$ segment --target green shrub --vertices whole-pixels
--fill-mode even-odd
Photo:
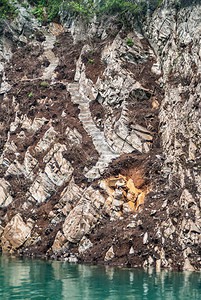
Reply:
[[[41,84],[42,87],[48,87],[48,83],[45,81],[44,80]]]
[[[94,2],[93,0],[85,0],[87,1],[81,0],[72,0],[74,1],[64,2],[63,5],[63,9],[65,9],[69,11],[69,13],[75,16],[79,16],[87,20],[89,20],[96,12]]]
[[[57,41],[54,43],[54,46],[59,47],[62,45]]]
[[[127,45],[130,47],[132,47],[134,44],[131,38],[127,38],[126,41]]]
[[[80,17],[88,22],[95,15],[100,18],[103,15],[115,15],[120,22],[125,25],[129,25],[133,20],[139,17],[144,18],[147,6],[147,0],[101,0],[97,1],[93,0],[70,0],[66,1],[60,0],[28,0],[31,5],[35,6],[34,13],[39,20],[43,19],[43,18],[46,13],[46,21],[50,22],[59,19],[59,12],[62,5],[62,10],[66,10],[71,15],[74,17]],[[159,5],[162,3],[162,0],[150,0],[152,11]]]
[[[128,24],[130,22],[139,15],[144,13],[146,8],[146,1],[128,0],[107,0],[103,1],[103,0],[99,1],[87,0],[71,0],[63,3],[63,9],[68,10],[71,15],[75,16],[80,16],[88,21],[95,15],[100,18],[103,15],[115,15],[119,21],[120,21],[124,24]]]
[[[59,17],[59,11],[62,1],[63,0],[47,0],[47,13],[48,21],[50,21],[50,22],[54,20],[54,19],[58,19]]]
[[[33,95],[32,91],[29,95],[30,99]]]
[[[89,61],[88,59],[89,63],[94,64],[94,59],[89,59]]]
[[[44,7],[40,5],[36,7],[35,7],[33,11],[32,12],[35,17],[36,17],[39,22],[42,22],[44,20],[45,16],[44,11]]]
[[[12,18],[17,16],[17,12],[16,8],[11,5],[8,1],[9,0],[0,0],[0,18]]]
[[[37,18],[40,21],[44,21],[44,20],[49,22],[54,21],[55,18],[59,19],[59,11],[62,1],[63,0],[28,0],[31,5],[34,6],[35,6],[33,13]]]
[[[29,6],[27,3],[22,3],[21,6],[27,9]]]

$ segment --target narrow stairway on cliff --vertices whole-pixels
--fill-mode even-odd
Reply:
[[[80,112],[79,114],[79,118],[82,123],[84,128],[88,134],[92,137],[93,143],[96,149],[100,156],[98,161],[95,166],[92,167],[85,175],[85,177],[92,180],[100,177],[100,176],[111,161],[116,158],[120,155],[111,150],[108,145],[105,139],[104,133],[100,131],[94,123],[91,114],[89,106],[89,99],[85,96],[81,94],[79,88],[79,84],[77,83],[71,83],[69,84],[68,85],[68,90],[70,93],[72,102],[79,105]]]

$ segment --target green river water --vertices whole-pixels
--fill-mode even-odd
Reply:
[[[187,300],[201,299],[201,273],[180,272],[174,272],[162,271],[157,273],[153,270],[148,271],[129,269],[121,269],[109,267],[94,266],[71,264],[54,261],[32,260],[15,258],[0,256],[0,300],[13,299],[49,299],[53,300],[66,299],[76,299],[99,300],[106,299],[110,300],[139,299],[166,299],[170,300],[175,299],[189,299]]]

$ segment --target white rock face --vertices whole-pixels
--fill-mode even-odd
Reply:
[[[177,10],[174,5],[175,1],[164,0],[142,29],[141,34],[134,30],[129,33],[115,31],[112,38],[108,33],[111,28],[94,19],[86,32],[83,25],[75,20],[67,27],[73,33],[74,42],[79,41],[75,48],[69,33],[62,25],[52,24],[44,28],[33,18],[28,22],[29,11],[21,7],[19,19],[4,24],[3,33],[0,28],[0,112],[6,112],[0,116],[0,205],[3,209],[0,224],[1,245],[4,251],[23,251],[30,240],[37,247],[54,234],[55,241],[48,251],[62,255],[66,261],[77,261],[76,256],[69,254],[71,242],[76,244],[78,253],[87,255],[87,251],[94,246],[87,235],[104,219],[111,222],[121,220],[127,215],[131,218],[125,225],[125,236],[141,229],[141,243],[148,253],[147,257],[143,258],[145,267],[155,265],[156,269],[176,267],[177,259],[169,254],[173,243],[177,253],[183,251],[182,261],[179,267],[192,271],[198,268],[198,249],[201,242],[201,217],[200,213],[201,199],[200,152],[201,147],[200,98],[201,48],[200,29],[201,9],[199,4],[186,6]],[[137,167],[150,159],[150,164],[145,171],[145,178],[156,162],[159,170],[145,179],[150,181],[159,175],[164,188],[158,196],[152,185],[149,190],[156,194],[150,197],[150,207],[146,206],[143,211],[143,202],[139,204],[142,213],[148,213],[150,219],[153,223],[153,227],[143,227],[146,220],[135,211],[136,198],[128,191],[124,180],[118,180],[110,196],[110,188],[97,180],[107,172],[128,173],[125,177],[133,176],[134,168],[129,158],[138,161],[138,157],[146,157],[143,162],[136,163]],[[30,64],[30,74],[24,75],[24,67],[20,65],[20,59],[24,59],[28,66],[32,54],[34,55],[35,71]],[[101,259],[110,262],[115,256],[114,250],[117,244],[113,244]],[[13,62],[11,53],[15,42],[25,43],[23,48],[18,48]],[[33,228],[33,222],[25,222],[28,213],[37,219],[37,224]],[[84,61],[99,51],[92,65]],[[132,261],[132,254],[138,255],[130,245],[127,254]],[[153,257],[152,240],[158,244],[154,249],[157,255]],[[55,42],[62,37],[66,40],[56,47]],[[33,33],[41,35],[42,40],[29,36]],[[27,61],[23,49],[31,51]],[[129,47],[126,38],[133,40],[133,46]],[[41,84],[42,80],[48,80],[48,84],[42,88]],[[65,47],[68,42],[70,50],[66,51]],[[168,196],[175,191],[171,201]],[[80,153],[78,164],[75,156]],[[120,167],[126,157],[126,164]],[[137,220],[132,221],[133,213]],[[11,65],[5,65],[10,59]],[[161,208],[157,205],[161,199]],[[10,221],[10,214],[15,215]],[[94,78],[96,71],[100,73]],[[80,44],[81,39],[85,45]],[[62,32],[63,36],[57,36]],[[141,97],[137,96],[140,91]]]
[[[153,18],[148,30],[150,34],[152,44],[159,55],[164,74],[162,84],[164,84],[165,96],[162,102],[159,116],[161,125],[160,128],[164,152],[165,152],[166,162],[164,166],[164,171],[169,179],[170,186],[173,183],[172,180],[175,175],[180,177],[181,184],[184,185],[184,178],[188,172],[182,165],[180,158],[182,155],[188,161],[196,162],[196,156],[200,151],[201,145],[200,143],[201,139],[200,106],[195,99],[199,99],[201,85],[199,80],[197,80],[201,73],[200,46],[200,23],[201,9],[200,4],[189,6],[185,6],[177,12],[174,6],[170,4],[167,0],[163,9],[157,11]],[[191,170],[191,177],[194,177],[196,182],[200,182],[200,176],[195,170]],[[171,166],[171,170],[168,170],[167,165]],[[178,21],[175,23],[175,15]]]
[[[37,177],[34,182],[31,186],[29,190],[29,193],[32,198],[37,202],[40,203],[46,201],[55,191],[55,187],[53,183],[45,173],[40,173]]]
[[[68,126],[66,129],[66,135],[71,142],[72,145],[79,145],[82,141],[82,136],[75,127],[74,130],[71,130]]]
[[[6,175],[18,175],[23,174],[25,177],[31,179],[29,180],[34,180],[35,177],[34,170],[38,164],[38,162],[30,153],[28,149],[25,154],[24,162],[22,164],[18,162],[17,158],[8,168],[6,172]]]
[[[83,253],[92,247],[93,245],[90,240],[85,237],[83,237],[79,244],[79,248],[78,249],[79,253]]]
[[[37,176],[30,188],[29,192],[32,198],[36,201],[40,203],[45,201],[56,191],[56,187],[62,186],[65,182],[70,181],[73,170],[72,166],[71,166],[70,162],[66,161],[61,153],[66,150],[66,146],[59,144],[55,144],[51,150],[46,155],[43,160],[45,164],[45,168],[44,173],[42,172]]]
[[[10,187],[9,183],[4,180],[5,179],[0,179],[0,207],[5,207],[9,205],[13,200],[12,196],[10,194]]]
[[[66,150],[66,146],[59,144],[55,144],[54,146],[44,158],[43,161],[46,163],[45,172],[49,179],[57,186],[62,186],[64,182],[69,180],[73,171],[73,169],[70,163],[63,157],[62,152]]]
[[[44,151],[48,150],[48,149],[53,142],[57,135],[57,133],[54,129],[53,127],[50,127],[45,133],[42,139],[40,140],[38,144],[35,148],[36,151],[40,153],[40,152],[44,152]]]
[[[73,243],[75,243],[79,242],[84,235],[89,232],[92,225],[95,224],[96,220],[97,220],[94,216],[92,209],[88,208],[88,209],[83,205],[79,205],[70,212],[65,221],[63,227],[64,234],[67,240]]]
[[[74,206],[75,206],[75,203],[81,198],[83,193],[84,193],[84,190],[74,182],[74,178],[72,178],[66,188],[65,187],[61,194],[60,202],[65,204],[68,203]]]
[[[185,259],[185,262],[183,268],[184,271],[195,271],[194,267],[191,265],[189,259]]]
[[[144,235],[143,240],[143,244],[148,244],[148,233],[147,231]]]
[[[10,249],[14,250],[20,247],[28,238],[30,236],[33,225],[33,224],[34,223],[30,222],[25,223],[22,218],[19,214],[16,214],[12,219],[6,226],[3,233],[2,238],[2,250],[6,252],[10,250]]]
[[[64,235],[68,241],[75,243],[79,242],[85,234],[87,234],[95,224],[96,224],[97,220],[101,218],[100,211],[100,207],[103,206],[105,200],[104,199],[99,192],[94,190],[90,187],[85,193],[80,200],[75,208],[70,212],[65,221],[63,225],[63,229]]]

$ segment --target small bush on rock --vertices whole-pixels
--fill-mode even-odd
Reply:
[[[126,41],[127,45],[130,47],[132,47],[134,44],[131,38],[127,38]]]

